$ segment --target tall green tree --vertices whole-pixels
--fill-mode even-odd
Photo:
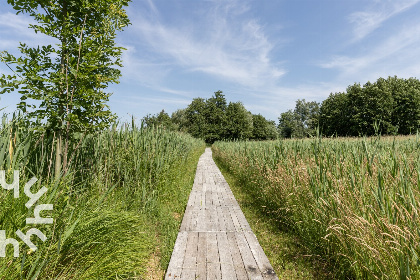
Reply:
[[[396,132],[400,134],[411,134],[416,132],[420,127],[420,81],[414,78],[410,78],[406,80],[400,79],[396,77],[389,77],[388,79],[394,102],[391,120]]]
[[[252,133],[252,139],[257,140],[265,140],[274,139],[278,138],[278,131],[275,122],[273,121],[268,120],[260,114],[256,114],[252,115],[253,128]]]
[[[2,52],[0,58],[5,63],[12,69],[14,74],[7,76],[3,74],[0,78],[1,93],[10,92],[16,90],[21,95],[18,107],[24,114],[28,122],[37,125],[36,130],[54,134],[56,141],[56,156],[55,167],[56,175],[60,173],[61,167],[66,168],[69,139],[77,132],[87,133],[107,127],[114,117],[106,103],[111,95],[103,91],[111,83],[117,83],[121,73],[117,66],[122,67],[121,56],[123,48],[115,45],[116,34],[129,24],[129,20],[123,8],[129,4],[129,0],[9,0],[7,1],[18,13],[29,14],[37,23],[29,26],[36,33],[41,33],[53,38],[58,42],[55,46],[51,45],[30,47],[24,43],[20,43],[19,50],[22,56],[16,57],[7,52]]]
[[[331,93],[328,98],[323,101],[320,108],[320,117],[319,121],[321,130],[323,134],[328,136],[337,135],[344,136],[349,135],[349,128],[351,115],[350,115],[348,95],[344,92],[340,92],[336,93]]]
[[[296,101],[295,109],[293,111],[291,110],[281,114],[279,118],[279,128],[281,136],[285,138],[301,138],[308,137],[316,135],[316,129],[318,125],[319,115],[319,103],[312,101],[305,101],[305,99]]]
[[[148,127],[153,127],[157,128],[158,127],[162,127],[169,130],[175,130],[175,126],[172,122],[172,120],[170,116],[163,109],[161,112],[155,115],[150,115],[150,114],[143,118],[143,123]]]
[[[241,102],[230,102],[226,110],[226,138],[230,140],[246,140],[252,137],[253,125],[253,121],[252,114],[248,111],[246,109]]]
[[[188,132],[188,120],[186,116],[186,109],[179,109],[172,113],[171,117],[171,121],[173,125],[175,130],[183,132]]]
[[[362,86],[356,83],[348,87],[346,93],[339,93],[331,94],[321,105],[320,125],[324,134],[329,135],[350,136],[382,134],[408,134],[416,132],[420,127],[420,81],[414,78],[404,79],[395,77],[380,78],[374,83],[368,82]]]
[[[206,101],[202,98],[194,98],[190,105],[186,108],[185,112],[187,131],[190,134],[194,137],[204,139],[207,132],[206,108]]]
[[[226,135],[226,130],[224,125],[226,122],[226,116],[227,102],[223,92],[219,90],[220,91],[214,92],[214,96],[206,100],[206,108],[205,113],[207,125],[206,133],[204,139],[208,143],[212,143],[216,141],[224,139]]]

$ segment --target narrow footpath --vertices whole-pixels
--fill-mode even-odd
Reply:
[[[278,279],[264,252],[256,238],[222,174],[212,159],[212,153],[210,148],[206,148],[205,153],[200,157],[193,186],[167,271],[165,279],[183,279],[187,280],[198,279],[226,279],[230,280],[257,279]]]

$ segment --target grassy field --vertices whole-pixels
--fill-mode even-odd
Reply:
[[[334,270],[325,263],[319,255],[312,254],[299,237],[291,231],[286,228],[282,227],[277,215],[269,212],[254,196],[240,181],[235,178],[222,163],[216,160],[216,163],[223,174],[254,233],[258,238],[259,243],[263,249],[276,273],[280,279],[313,280],[325,280],[334,279]]]
[[[295,235],[311,256],[320,256],[322,263],[328,264],[327,270],[332,271],[334,279],[420,279],[420,220],[418,214],[420,207],[420,140],[418,135],[410,137],[382,137],[368,138],[288,140],[267,142],[218,142],[213,145],[214,158],[228,170],[249,196],[254,198],[254,207],[259,208],[277,222],[279,231],[286,231]]]
[[[158,129],[146,129],[130,124],[115,125],[109,129],[93,135],[76,138],[70,145],[71,160],[69,170],[65,175],[55,179],[53,163],[53,137],[39,136],[3,118],[0,131],[0,170],[5,170],[7,182],[12,183],[14,170],[20,170],[20,198],[14,198],[12,190],[0,189],[0,230],[4,230],[7,238],[14,238],[19,241],[19,257],[13,258],[13,247],[8,244],[5,258],[0,258],[0,279],[143,279],[147,277],[157,277],[166,269],[192,184],[198,159],[206,144],[187,135]],[[30,188],[33,194],[42,187],[48,187],[48,192],[41,197],[38,203],[53,204],[53,211],[41,211],[41,217],[52,217],[55,223],[44,225],[26,225],[26,218],[34,215],[33,208],[28,209],[24,206],[28,200],[23,191],[25,183],[35,175],[39,180]],[[24,234],[32,227],[39,229],[48,238],[44,243],[35,236],[31,239],[39,249],[33,251],[18,238],[15,232],[20,229]]]

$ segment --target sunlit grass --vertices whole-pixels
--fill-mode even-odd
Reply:
[[[158,255],[162,260],[162,266],[165,270],[180,222],[173,212],[182,217],[198,159],[204,148],[204,143],[187,135],[158,129],[147,129],[131,124],[115,125],[109,129],[96,134],[76,139],[71,143],[70,150],[71,161],[69,171],[57,181],[52,167],[53,137],[38,136],[13,122],[4,119],[0,131],[0,170],[6,170],[8,180],[11,181],[12,170],[20,170],[20,188],[22,194],[24,185],[33,175],[39,179],[37,187],[33,186],[32,193],[43,186],[48,188],[47,194],[42,197],[39,203],[52,203],[55,210],[41,212],[41,216],[50,216],[54,218],[54,223],[50,225],[26,225],[25,218],[33,215],[33,210],[26,209],[27,198],[23,195],[18,199],[14,199],[12,191],[0,190],[0,229],[6,231],[7,237],[19,240],[15,233],[18,228],[24,232],[33,226],[42,231],[48,238],[44,243],[33,236],[32,240],[39,249],[33,252],[21,241],[19,258],[13,258],[12,246],[8,246],[6,258],[0,258],[0,279],[142,279],[147,272],[150,257]]]
[[[332,264],[338,263],[340,268],[336,276],[342,278],[355,277],[359,279],[420,279],[420,221],[418,216],[420,207],[420,140],[418,136],[404,137],[333,139],[320,139],[261,142],[216,143],[213,147],[215,158],[224,163],[239,181],[247,185],[246,189],[270,212],[276,215],[281,225],[295,232],[308,248],[313,252],[321,255]]]

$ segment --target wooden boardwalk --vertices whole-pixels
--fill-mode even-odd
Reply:
[[[165,279],[183,279],[187,280],[196,279],[239,279],[278,279],[274,271],[239,206],[222,174],[213,161],[211,149],[206,147],[205,153],[199,159],[194,183],[171,258]]]

